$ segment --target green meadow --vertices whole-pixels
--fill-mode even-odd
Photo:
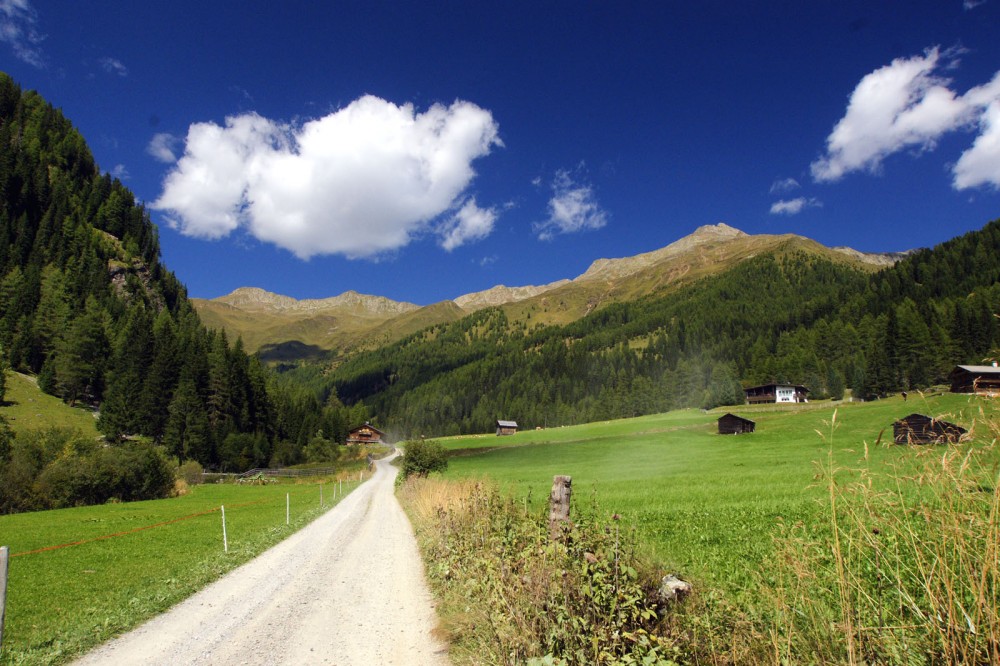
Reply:
[[[838,485],[856,480],[863,468],[887,485],[907,467],[916,449],[892,444],[892,422],[916,411],[969,427],[975,441],[989,436],[983,419],[996,414],[991,400],[939,392],[927,395],[914,393],[906,403],[899,396],[871,403],[812,403],[804,405],[721,408],[707,412],[691,410],[588,425],[522,432],[510,437],[482,436],[448,438],[440,441],[451,451],[447,478],[489,477],[517,496],[544,510],[554,474],[572,475],[574,511],[596,509],[602,518],[619,513],[624,524],[634,528],[643,547],[664,566],[689,579],[720,587],[738,596],[748,589],[773,551],[773,537],[781,524],[803,523],[810,529],[823,530],[822,505],[830,498],[824,468],[835,466]],[[715,421],[728,410],[756,421],[756,433],[740,435],[718,435]]]
[[[0,544],[10,547],[7,613],[0,664],[62,663],[172,606],[215,579],[290,535],[339,501],[333,481],[326,479],[322,486],[324,506],[320,507],[320,479],[307,483],[280,483],[265,485],[210,484],[194,486],[189,494],[171,499],[95,506],[0,516]],[[229,553],[224,552],[220,505],[225,507]],[[352,481],[342,482],[343,496],[358,485],[356,472]],[[286,493],[289,501],[290,524],[286,525]]]

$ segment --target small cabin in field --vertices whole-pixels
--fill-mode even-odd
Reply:
[[[504,420],[496,420],[496,435],[499,436],[516,434],[519,425],[514,421]]]
[[[735,415],[731,413],[727,413],[718,419],[718,434],[738,434],[751,433],[755,431],[755,422],[751,420]]]
[[[914,413],[898,420],[893,425],[893,441],[898,444],[917,444],[957,442],[968,431],[960,426],[924,415]]]
[[[346,442],[347,445],[379,444],[383,443],[384,433],[369,423],[365,423],[364,425],[356,427],[350,430]]]
[[[744,389],[747,404],[774,403],[802,403],[807,402],[808,389],[801,385],[779,384],[774,383]]]
[[[996,364],[988,366],[976,365],[959,365],[951,372],[949,378],[951,382],[951,392],[958,393],[970,393],[994,397],[1000,396],[1000,368]]]

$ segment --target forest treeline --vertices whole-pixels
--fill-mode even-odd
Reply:
[[[355,356],[335,369],[328,383],[346,404],[363,401],[373,413],[408,435],[490,432],[496,419],[513,419],[527,427],[559,425],[653,413],[681,407],[707,407],[743,403],[742,387],[772,382],[804,383],[813,398],[842,397],[847,387],[858,397],[871,398],[943,382],[956,363],[981,363],[1000,342],[996,314],[1000,308],[1000,220],[976,231],[913,255],[874,275],[799,249],[778,250],[749,259],[718,275],[704,278],[669,295],[611,304],[569,325],[530,328],[526,322],[509,320],[501,308],[485,309],[455,323],[436,326],[389,346]]]
[[[290,464],[330,455],[351,425],[366,418],[363,406],[348,409],[335,402],[322,402],[315,393],[277,377],[233,340],[202,325],[177,278],[161,264],[158,233],[147,212],[118,180],[99,170],[81,135],[62,114],[33,91],[24,91],[7,75],[0,73],[0,364],[37,377],[40,388],[72,404],[85,404],[99,410],[98,428],[115,449],[110,452],[74,447],[105,460],[117,452],[126,465],[137,466],[134,450],[144,447],[177,461],[194,460],[207,468],[238,471],[270,464]],[[20,435],[15,439],[6,428],[0,434],[0,487],[27,489],[60,457],[38,437]]]

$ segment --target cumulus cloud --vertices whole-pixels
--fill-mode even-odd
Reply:
[[[120,60],[109,57],[105,57],[100,60],[100,64],[105,71],[111,74],[116,74],[119,76],[124,77],[128,76],[128,69]]]
[[[989,83],[972,89],[962,96],[950,88],[951,81],[937,73],[958,66],[958,51],[927,50],[923,56],[897,59],[865,76],[852,93],[845,115],[836,125],[827,140],[826,154],[810,166],[815,181],[835,181],[853,171],[879,172],[883,159],[908,147],[920,152],[933,150],[938,139],[946,132],[979,126],[983,134],[993,128],[985,117],[989,108],[1000,99],[1000,73]],[[974,177],[959,177],[956,170],[954,185],[960,189],[970,182],[981,184],[1000,176],[1000,160],[990,159],[989,137],[982,134],[975,144],[987,146],[979,150],[971,149],[958,162],[973,163],[973,173],[982,175],[984,169],[994,176],[985,179]]]
[[[124,164],[118,164],[110,171],[110,175],[121,180],[126,180],[130,178],[130,174]]]
[[[151,206],[167,213],[169,223],[186,235],[204,238],[221,238],[241,227],[259,239],[289,250],[302,259],[332,253],[354,258],[369,257],[405,246],[416,234],[436,230],[434,221],[446,212],[458,209],[449,219],[438,223],[443,242],[453,247],[482,236],[496,214],[478,208],[472,198],[457,206],[475,175],[471,162],[502,145],[491,113],[469,102],[457,101],[447,107],[436,104],[420,114],[409,103],[399,106],[373,96],[365,96],[337,111],[298,126],[276,122],[252,113],[227,118],[223,127],[211,122],[190,125],[183,154],[165,179],[162,194]]]
[[[492,233],[497,216],[496,209],[482,209],[477,206],[474,198],[469,198],[447,222],[441,225],[438,231],[441,237],[441,246],[449,252],[458,247],[467,243],[483,239]]]
[[[960,190],[983,185],[991,185],[996,188],[1000,188],[1000,102],[993,102],[987,109],[980,120],[981,132],[970,149],[964,152],[953,168],[953,188]]]
[[[796,179],[790,177],[788,178],[775,180],[770,189],[770,194],[781,194],[791,192],[800,188],[800,185]]]
[[[180,139],[168,133],[157,133],[153,137],[147,147],[147,153],[159,161],[166,163],[173,163],[177,161],[175,150],[181,142]]]
[[[770,214],[787,215],[795,215],[808,208],[822,207],[822,203],[818,200],[814,198],[799,197],[791,200],[783,200],[773,203],[770,209]]]
[[[585,230],[602,228],[607,222],[607,214],[598,203],[591,186],[577,183],[571,173],[561,169],[555,173],[552,185],[553,194],[548,203],[548,219],[533,226],[540,240],[550,240],[559,234],[573,233]]]
[[[29,0],[0,0],[0,42],[4,42],[10,45],[18,59],[33,66],[40,68],[45,64],[40,45],[44,38],[37,30],[37,13],[31,6]]]

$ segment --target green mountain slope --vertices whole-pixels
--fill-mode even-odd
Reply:
[[[568,294],[569,284],[518,304],[482,310],[456,322],[436,326],[379,349],[358,354],[335,368],[329,380],[342,400],[363,403],[401,430],[413,434],[487,433],[496,418],[513,419],[526,426],[576,423],[662,411],[678,407],[741,403],[741,385],[775,381],[805,383],[814,398],[842,395],[849,386],[857,396],[875,396],[943,381],[955,363],[979,361],[1000,343],[995,314],[1000,308],[1000,220],[975,233],[914,254],[895,265],[875,272],[846,255],[792,235],[700,244],[695,260],[688,253],[684,275],[672,280],[666,267],[681,264],[661,262]],[[590,312],[565,324],[545,325],[509,314],[511,309],[536,307],[542,313],[546,305],[562,314],[589,308]],[[597,293],[612,294],[592,307],[584,301]],[[637,298],[613,300],[646,292]]]

